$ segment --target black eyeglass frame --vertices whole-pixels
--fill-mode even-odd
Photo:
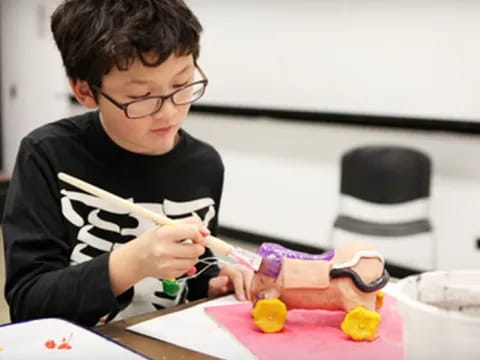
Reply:
[[[204,72],[196,63],[195,67],[199,72],[203,79],[185,85],[166,95],[155,95],[143,97],[130,101],[126,103],[121,103],[116,100],[109,95],[102,91],[101,88],[94,84],[90,84],[91,89],[97,92],[108,100],[114,105],[123,111],[126,117],[130,119],[137,119],[142,118],[153,115],[159,111],[162,107],[166,100],[171,99],[173,104],[178,105],[185,105],[190,104],[200,99],[204,94],[209,81]],[[149,100],[154,99],[160,100],[158,104],[159,104],[151,113],[140,116],[130,116],[127,109],[129,105],[137,103],[145,100]],[[184,103],[175,103],[174,98],[173,98],[175,94],[186,89],[186,88],[194,86],[199,84],[203,84],[202,94],[199,97],[192,101]]]

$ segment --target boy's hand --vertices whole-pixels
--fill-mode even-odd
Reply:
[[[117,296],[145,277],[152,277],[164,279],[173,279],[184,274],[198,262],[200,256],[205,252],[206,239],[210,232],[197,217],[192,217],[177,222],[175,226],[165,226],[153,228],[148,230],[140,236],[112,252],[109,261],[110,280],[113,292]],[[188,239],[192,241],[183,241]]]
[[[254,273],[252,270],[242,265],[224,265],[221,270],[218,276],[209,280],[209,296],[213,296],[220,295],[232,292],[234,290],[236,298],[241,301],[243,301],[250,298],[250,291]]]
[[[144,277],[149,276],[164,279],[173,279],[184,274],[199,261],[199,257],[205,252],[206,241],[205,239],[210,233],[198,218],[192,217],[180,221],[174,226],[164,226],[157,228],[151,229],[135,240],[139,242],[139,246],[143,252],[140,256],[144,271]],[[185,241],[187,239],[192,241]]]

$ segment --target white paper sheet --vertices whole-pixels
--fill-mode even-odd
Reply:
[[[105,358],[134,360],[146,358],[98,334],[69,322],[58,319],[41,319],[30,321],[11,324],[0,327],[0,359],[94,359]],[[72,349],[58,349],[58,345],[62,343],[62,338],[68,341]],[[53,340],[57,346],[52,349],[46,348],[45,343],[49,340]]]
[[[230,360],[242,360],[255,359],[257,358],[231,334],[217,323],[205,312],[204,308],[208,306],[213,306],[226,305],[239,302],[232,295],[230,296],[206,302],[181,311],[176,312],[145,321],[127,328],[129,330],[177,345],[186,348],[212,356]]]

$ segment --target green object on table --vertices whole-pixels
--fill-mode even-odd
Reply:
[[[166,294],[170,296],[175,296],[178,294],[180,287],[177,281],[175,280],[162,280],[163,288],[163,292]]]

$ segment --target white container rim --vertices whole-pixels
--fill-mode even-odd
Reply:
[[[478,324],[480,325],[480,316],[470,315],[465,314],[455,311],[442,309],[436,306],[427,304],[410,297],[403,292],[403,288],[409,284],[412,280],[424,274],[435,275],[450,274],[471,276],[472,275],[478,275],[480,280],[480,270],[456,270],[452,271],[435,271],[409,276],[400,280],[396,283],[398,292],[396,292],[395,296],[399,302],[403,303],[409,307],[414,308],[423,312],[451,320],[456,320],[467,323]]]

